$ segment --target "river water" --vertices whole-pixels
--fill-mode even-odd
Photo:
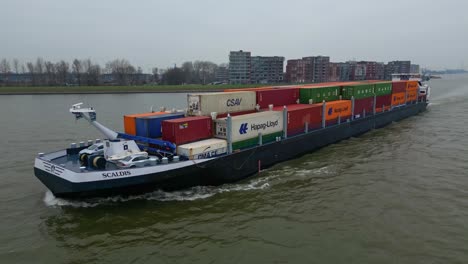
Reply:
[[[242,182],[216,187],[198,187],[171,193],[159,191],[139,196],[84,200],[76,202],[56,198],[33,176],[33,160],[37,152],[47,152],[63,148],[70,143],[100,137],[97,131],[83,121],[75,122],[68,109],[71,104],[83,102],[96,108],[101,122],[113,129],[122,130],[122,114],[145,111],[162,106],[184,107],[185,94],[85,95],[44,95],[0,96],[1,127],[0,188],[0,263],[468,263],[468,75],[455,75],[432,81],[432,104],[427,112],[355,138],[343,141],[297,159],[279,164]]]

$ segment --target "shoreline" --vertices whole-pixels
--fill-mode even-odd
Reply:
[[[209,89],[197,90],[193,90],[187,89],[189,90],[179,90],[145,91],[68,91],[61,91],[53,92],[49,91],[39,92],[33,92],[29,91],[21,92],[0,92],[0,96],[5,95],[62,95],[85,94],[131,94],[154,93],[182,93],[205,92],[214,92],[219,91],[221,92],[225,89]]]

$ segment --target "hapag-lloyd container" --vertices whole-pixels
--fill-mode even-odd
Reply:
[[[245,111],[229,113],[218,114],[216,118],[223,118],[227,117],[228,114],[232,115],[230,116],[235,116],[249,114],[257,112],[256,110],[247,110],[249,111]]]
[[[307,104],[293,104],[291,105],[287,105],[287,129],[288,135],[296,135],[304,132],[306,123],[308,124],[308,129],[311,130],[317,129],[321,127],[322,117],[322,106],[314,104],[313,105]],[[273,107],[273,111],[278,111],[283,112],[284,106]]]
[[[186,157],[191,160],[196,159],[200,159],[214,157],[223,154],[227,152],[227,141],[223,139],[210,138],[212,139],[208,139],[194,142],[177,146],[177,155]]]
[[[406,91],[417,91],[419,89],[419,85],[417,81],[407,81]]]
[[[162,133],[161,123],[165,120],[180,118],[184,117],[184,113],[167,113],[161,115],[141,117],[137,117],[135,120],[136,126],[136,135],[144,137],[155,138],[161,137]]]
[[[352,105],[350,100],[336,100],[338,101],[326,102],[326,109],[325,118],[327,121],[334,120],[338,119],[340,116],[343,121],[351,116],[351,107]],[[322,103],[320,104],[316,104],[321,106],[324,104]]]
[[[205,139],[212,137],[212,121],[211,117],[201,116],[194,117],[188,117],[162,121],[162,140],[169,141],[178,145]]]
[[[392,98],[391,105],[394,106],[402,105],[406,103],[405,96],[406,98],[406,92],[401,92],[399,93],[394,93],[392,94]]]
[[[376,99],[376,112],[378,113],[383,111],[383,109],[386,111],[390,109],[392,104],[392,94],[388,94],[388,95],[377,96]]]
[[[356,99],[355,98],[354,109],[354,117],[357,118],[363,117],[365,111],[366,116],[373,113],[374,97],[366,97],[368,98]]]
[[[167,112],[147,112],[149,113],[144,113],[134,114],[124,115],[124,130],[126,134],[132,135],[136,135],[136,118],[141,117],[147,117],[151,116],[164,115],[169,113]]]
[[[411,90],[407,91],[406,100],[406,102],[413,102],[417,100],[418,98],[418,89],[414,90]]]
[[[392,82],[392,93],[394,94],[401,93],[406,91],[407,83],[409,81],[396,81]]]
[[[281,106],[293,104],[296,104],[299,97],[299,88],[279,88],[275,89],[261,90],[256,91],[256,96],[257,104],[262,108],[268,108],[270,104],[277,106]]]
[[[215,112],[219,114],[252,110],[254,110],[256,105],[256,93],[252,91],[240,91],[238,92],[224,92],[210,93],[192,94],[188,94],[187,98],[188,102],[188,114],[193,116],[194,115],[210,115],[210,113]]]
[[[257,137],[260,132],[263,135],[265,135],[283,131],[283,113],[275,111],[265,111],[256,113],[231,117],[232,123],[232,143],[245,140]],[[221,119],[215,119],[216,125],[215,137],[220,138],[227,139],[227,118],[223,118]]]

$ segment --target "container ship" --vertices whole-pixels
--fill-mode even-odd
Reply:
[[[306,154],[332,143],[362,134],[425,111],[429,101],[429,87],[416,80],[341,82],[224,90],[224,92],[187,94],[187,109],[166,111],[167,109],[123,116],[124,132],[116,132],[97,122],[97,114],[94,108],[83,108],[81,103],[73,105],[69,111],[78,119],[85,119],[103,134],[105,139],[72,143],[68,148],[50,153],[39,153],[35,159],[34,171],[37,178],[57,197],[75,198],[137,194],[161,189],[168,191],[203,185],[218,185],[239,181],[275,164]]]

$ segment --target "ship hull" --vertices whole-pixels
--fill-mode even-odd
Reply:
[[[147,168],[130,177],[118,177],[107,179],[80,181],[80,173],[70,176],[73,181],[54,172],[43,168],[41,158],[36,159],[35,176],[48,187],[56,197],[78,198],[102,196],[125,195],[149,192],[158,189],[170,191],[194,186],[217,185],[239,181],[255,174],[260,170],[270,167],[276,164],[314,151],[328,145],[351,137],[355,137],[374,129],[381,128],[389,124],[417,114],[426,110],[427,103],[421,102],[363,118],[317,130],[253,148],[234,153],[229,155],[203,161],[194,162],[165,171],[151,172],[151,168]],[[130,169],[128,173],[132,174],[139,169]],[[96,174],[105,175],[106,171],[94,173]],[[67,174],[63,170],[58,172]]]

